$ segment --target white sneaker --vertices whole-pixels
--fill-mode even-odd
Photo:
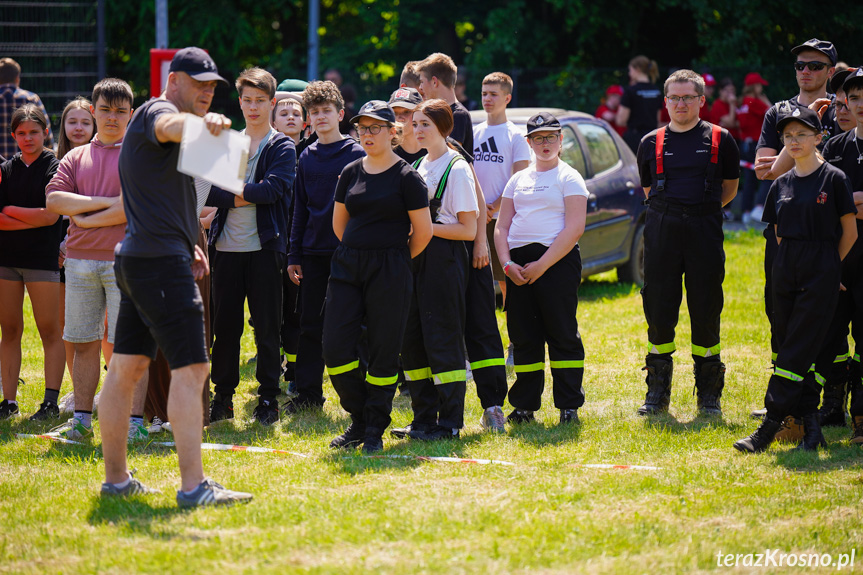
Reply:
[[[78,418],[73,417],[66,422],[50,430],[46,435],[54,437],[76,441],[85,440],[91,440],[93,437],[93,429],[84,425]]]
[[[505,432],[505,426],[506,418],[501,406],[494,406],[484,410],[480,423],[484,430],[498,432]]]
[[[159,417],[154,417],[151,422],[151,425],[147,428],[148,434],[155,434],[160,433],[164,430],[162,421]]]
[[[128,444],[146,441],[149,437],[148,428],[142,424],[134,423],[130,423],[127,441]]]

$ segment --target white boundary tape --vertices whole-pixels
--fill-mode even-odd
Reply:
[[[60,437],[42,434],[22,434],[19,433],[15,434],[17,438],[29,438],[46,439],[60,443],[78,445],[84,445],[83,443],[70,440]]]
[[[224,444],[206,443],[202,443],[200,448],[204,450],[225,451],[250,452],[257,453],[273,453],[285,455],[292,455],[304,458],[310,457],[304,454],[283,450],[251,446]],[[154,442],[150,445],[169,447],[176,447],[175,442]]]
[[[459,463],[468,463],[484,465],[493,464],[509,466],[515,465],[511,462],[496,460],[460,458],[450,457],[420,456],[406,455],[371,455],[373,456],[363,456],[370,459],[377,458],[404,459],[436,462]]]
[[[596,469],[611,469],[634,470],[659,470],[662,468],[653,466],[633,465],[597,464],[573,464],[574,467],[580,467]]]

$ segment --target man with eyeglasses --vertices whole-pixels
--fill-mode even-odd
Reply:
[[[667,412],[670,400],[673,366],[674,338],[682,296],[682,281],[686,284],[692,331],[692,350],[699,415],[721,415],[720,399],[724,385],[725,366],[720,359],[720,315],[723,307],[724,253],[721,209],[736,196],[739,176],[739,149],[727,130],[699,119],[699,111],[705,105],[704,80],[699,74],[685,69],[674,72],[664,83],[665,103],[670,115],[669,125],[649,133],[641,141],[637,155],[639,171],[648,206],[645,225],[645,282],[642,291],[644,311],[648,326],[649,349],[645,365],[647,390],[645,401],[638,411],[638,415],[654,415]]]
[[[766,113],[756,151],[755,173],[759,180],[774,180],[792,168],[794,164],[779,138],[777,123],[779,119],[799,107],[821,106],[829,102],[821,115],[822,139],[819,148],[823,147],[830,137],[838,132],[835,122],[835,108],[833,104],[833,96],[827,93],[828,81],[833,74],[838,57],[836,49],[831,42],[813,38],[790,50],[797,57],[793,64],[800,93],[788,100],[777,102]],[[771,342],[772,360],[775,361],[777,345],[773,331],[773,307],[771,293],[773,263],[778,246],[773,226],[767,226],[763,233],[766,240],[764,265],[765,273],[765,311],[771,326]],[[776,437],[780,441],[787,439],[793,441],[802,436],[802,424],[792,429],[796,433],[789,435],[786,429]],[[759,409],[752,412],[752,417],[763,417],[767,409]]]

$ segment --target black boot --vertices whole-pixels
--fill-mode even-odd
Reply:
[[[338,449],[352,449],[358,447],[364,441],[366,433],[366,427],[364,423],[353,421],[345,431],[330,442],[330,447]]]
[[[720,400],[724,386],[726,366],[720,361],[708,362],[699,365],[695,364],[694,370],[695,380],[695,389],[697,393],[697,407],[700,415],[722,415]]]
[[[826,447],[827,444],[822,432],[818,413],[812,413],[802,417],[804,430],[804,435],[803,439],[795,449],[806,451],[817,451],[818,447]]]
[[[638,415],[654,415],[667,412],[670,401],[673,367],[672,359],[649,355],[646,359],[646,366],[642,369],[647,371],[646,380],[647,392],[644,404],[638,410]]]
[[[848,398],[848,383],[849,375],[845,362],[833,366],[824,385],[822,404],[819,412],[821,425],[828,427],[845,427]]]
[[[757,453],[765,451],[773,441],[775,436],[782,426],[782,422],[771,419],[767,415],[757,430],[749,436],[734,443],[734,448],[742,452]]]
[[[383,450],[383,444],[382,440],[383,430],[379,428],[367,427],[365,433],[362,450],[366,454],[376,453]]]

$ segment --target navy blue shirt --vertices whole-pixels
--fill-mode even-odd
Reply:
[[[365,156],[365,152],[357,142],[350,138],[345,138],[337,142],[326,144],[317,141],[304,150],[299,159],[295,187],[294,207],[288,261],[288,265],[301,265],[303,255],[331,255],[340,243],[332,228],[334,198],[336,186],[342,171],[349,163]]]

